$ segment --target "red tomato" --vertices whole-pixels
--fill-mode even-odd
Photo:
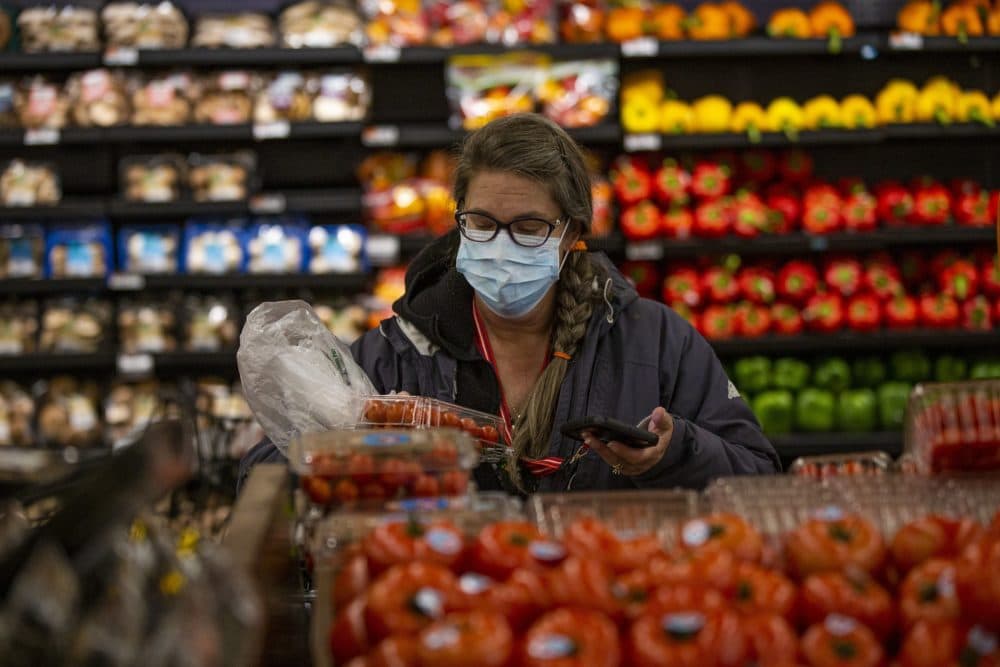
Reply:
[[[823,623],[811,626],[802,637],[801,648],[803,656],[812,667],[881,667],[884,663],[884,654],[881,643],[867,627],[847,617],[830,615]]]
[[[375,459],[371,455],[358,453],[355,453],[348,458],[346,464],[347,475],[351,477],[352,481],[360,487],[375,481],[376,465]]]
[[[453,412],[448,411],[441,414],[441,425],[445,427],[456,428],[461,428],[461,418]]]
[[[418,667],[418,644],[416,638],[408,636],[393,636],[382,641],[367,655],[367,667]]]
[[[496,612],[480,610],[474,610],[469,612],[453,613],[427,627],[420,633],[418,647],[419,664],[424,667],[462,667],[468,665],[487,667],[501,667],[507,664],[513,652],[514,642],[513,633],[504,616]]]
[[[485,425],[481,427],[482,435],[482,439],[490,444],[494,444],[499,443],[500,437],[497,428],[491,425]]]
[[[785,547],[789,570],[801,578],[820,572],[845,569],[849,565],[873,574],[881,565],[885,557],[885,545],[879,532],[868,520],[856,515],[845,515],[839,509],[831,508],[822,516],[807,520],[787,536]]]
[[[368,636],[365,623],[366,603],[364,597],[357,597],[337,614],[331,626],[329,637],[329,646],[336,663],[338,664],[364,654],[368,651]]]
[[[463,534],[452,522],[440,521],[428,524],[415,520],[408,521],[388,521],[377,526],[362,540],[362,547],[372,573],[378,575],[391,566],[421,560],[437,563],[453,569],[463,556],[464,542]]]
[[[525,567],[534,568],[560,561],[565,554],[561,546],[546,540],[534,524],[526,521],[500,521],[488,525],[482,529],[470,551],[472,570],[499,580],[506,579],[515,569]]]
[[[928,515],[907,524],[898,531],[891,544],[891,554],[896,565],[904,572],[931,558],[951,558],[959,556],[965,548],[981,536],[982,530],[974,521],[968,518],[957,519],[938,515]]]
[[[505,582],[497,582],[488,577],[474,573],[463,574],[459,579],[460,595],[451,611],[465,611],[477,609],[484,609],[501,613],[515,630],[522,630],[551,605],[551,598],[547,589],[548,583],[540,572],[524,569],[518,569]]]
[[[957,622],[929,621],[919,621],[905,637],[898,655],[899,667],[1000,667],[1000,650],[997,636],[978,626],[971,627]]]
[[[341,504],[347,504],[358,500],[360,494],[358,486],[351,480],[347,478],[342,478],[333,484],[332,491],[333,500]]]
[[[782,667],[795,664],[798,652],[798,637],[789,622],[781,616],[771,613],[755,613],[743,618],[743,630],[748,640],[748,658],[760,667]]]
[[[746,659],[747,650],[746,639],[735,611],[715,610],[706,612],[646,613],[632,624],[628,634],[631,663],[635,667],[661,667],[667,665],[679,667],[742,667]]]
[[[622,612],[627,619],[634,619],[643,613],[652,594],[656,587],[650,574],[644,570],[635,570],[617,576],[612,585],[612,592],[621,608]]]
[[[321,477],[315,476],[305,476],[300,479],[300,484],[303,490],[312,502],[324,506],[329,505],[333,499],[333,493],[331,483],[327,480]]]
[[[659,585],[666,585],[682,583],[703,583],[728,594],[733,590],[735,580],[736,562],[732,553],[724,550],[709,550],[682,554],[675,557],[654,557],[647,566],[647,570],[655,583]]]
[[[933,622],[959,620],[961,611],[956,592],[954,561],[939,559],[930,559],[915,567],[908,573],[899,590],[899,604],[901,620],[904,629],[910,628],[919,621],[929,621]]]
[[[730,551],[739,559],[754,562],[760,562],[763,549],[763,542],[759,533],[744,519],[738,515],[727,513],[715,513],[710,515],[685,522],[679,527],[678,542],[682,549],[689,551],[723,548]]]
[[[704,613],[730,608],[724,596],[718,591],[701,584],[676,584],[658,587],[650,596],[646,606],[646,614],[663,614],[697,612]]]
[[[419,474],[413,481],[411,487],[411,492],[414,497],[434,497],[440,495],[440,485],[439,481],[435,476],[428,474]]]
[[[963,553],[956,565],[956,587],[963,613],[968,620],[986,625],[994,631],[1000,631],[1000,538],[986,538],[969,546]]]
[[[622,664],[617,626],[606,616],[596,611],[562,607],[549,612],[537,620],[524,635],[521,667],[617,667]]]
[[[457,580],[452,572],[440,565],[418,561],[394,566],[381,575],[370,587],[365,597],[366,602],[365,619],[369,637],[380,640],[393,634],[415,634],[443,615],[444,611],[459,596]]]
[[[365,591],[370,582],[368,563],[365,554],[359,549],[355,548],[344,555],[341,559],[332,585],[334,609],[340,609]]]
[[[371,667],[371,666],[366,656],[358,656],[345,663],[344,667]]]
[[[994,516],[988,529],[988,533],[991,537],[1000,538],[1000,509]]]
[[[863,573],[822,572],[808,577],[801,586],[801,608],[804,621],[810,625],[820,623],[829,615],[836,614],[852,618],[864,624],[883,640],[888,637],[894,627],[894,610],[892,597],[886,590]]]
[[[622,608],[614,592],[614,576],[609,567],[600,561],[583,559],[572,555],[548,575],[549,589],[553,600],[557,605],[597,610],[614,617],[622,612]]]
[[[615,572],[622,573],[633,570],[645,564],[655,555],[663,553],[662,545],[654,535],[644,535],[629,539],[621,539],[606,524],[592,517],[584,517],[576,520],[568,526],[563,536],[563,541],[569,554],[586,559],[598,559],[609,565]]]
[[[386,422],[386,406],[384,402],[377,400],[368,400],[365,406],[363,419],[373,424],[382,424]]]
[[[419,464],[394,458],[390,458],[382,461],[379,468],[378,482],[385,488],[388,497],[395,497],[401,488],[406,488],[421,471]]]
[[[466,492],[468,484],[468,472],[461,470],[451,470],[441,473],[439,478],[441,491],[442,495],[449,496],[459,496]]]
[[[753,564],[745,562],[739,564],[736,570],[736,578],[732,601],[737,611],[746,614],[765,612],[774,613],[792,621],[796,599],[796,587],[788,578],[776,571],[768,570]]]

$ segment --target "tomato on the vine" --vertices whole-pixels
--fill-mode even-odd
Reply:
[[[654,535],[643,535],[628,539],[621,538],[604,523],[592,517],[581,517],[573,522],[567,527],[563,536],[563,541],[569,554],[586,559],[597,559],[606,563],[617,573],[624,573],[642,566],[654,556],[663,553],[662,545]]]
[[[928,515],[911,522],[899,529],[892,541],[890,550],[895,564],[904,572],[931,558],[951,558],[959,556],[964,549],[982,535],[982,529],[971,519],[966,517],[958,519],[939,515]]]
[[[745,614],[764,612],[771,612],[792,621],[797,595],[795,584],[779,572],[766,569],[745,561],[737,566],[735,577],[735,583],[732,594],[732,603],[738,612]]]
[[[682,667],[742,667],[746,659],[747,645],[739,617],[734,612],[723,609],[702,612],[652,613],[644,614],[632,624],[628,634],[631,663],[635,667],[660,667],[667,665]]]
[[[562,607],[549,612],[541,617],[529,628],[524,637],[521,667],[618,667],[623,663],[617,625],[605,615],[597,611]]]
[[[457,579],[451,571],[441,565],[419,561],[393,566],[372,583],[365,597],[366,602],[365,619],[369,637],[378,641],[393,634],[414,634],[442,616],[446,608],[454,605],[459,594]]]
[[[995,631],[1000,631],[1000,538],[986,538],[969,546],[956,563],[956,588],[963,612],[969,620],[983,623]]]
[[[496,612],[481,610],[449,614],[420,631],[417,653],[421,665],[440,667],[462,667],[468,665],[487,667],[502,667],[507,664],[514,650],[514,635],[504,616]]]
[[[515,569],[548,566],[559,563],[566,554],[562,546],[546,539],[534,524],[526,521],[499,521],[484,527],[470,549],[471,568],[475,571],[498,580],[506,579]]]
[[[884,663],[885,654],[881,643],[871,630],[850,618],[832,614],[822,623],[811,626],[804,634],[801,641],[801,650],[804,658],[814,667],[881,667]]]
[[[677,585],[662,586],[654,590],[647,601],[646,614],[661,614],[695,612],[705,613],[730,608],[727,600],[719,591],[701,584],[675,584]]]
[[[956,574],[954,561],[932,558],[910,570],[900,587],[898,596],[901,621],[905,630],[920,621],[950,621],[959,619],[961,612],[960,604],[957,596],[955,580]]]
[[[889,636],[895,624],[893,599],[887,591],[863,572],[825,572],[808,576],[801,586],[801,611],[805,622],[810,625],[820,623],[833,613],[852,618],[865,625],[884,641]]]
[[[787,667],[794,664],[798,654],[799,641],[793,627],[784,617],[771,613],[755,613],[743,618],[743,629],[748,641],[748,658],[760,667]]]
[[[490,610],[502,614],[514,630],[522,630],[547,608],[551,605],[551,599],[547,587],[548,583],[539,571],[520,569],[514,572],[506,581],[498,582],[484,575],[469,572],[462,575],[458,580],[459,594],[449,611]]]
[[[738,559],[753,562],[760,562],[763,551],[763,541],[760,534],[743,518],[735,514],[719,512],[685,522],[678,528],[678,543],[685,551],[696,551],[721,548],[732,552]]]
[[[451,521],[441,520],[428,524],[416,519],[401,521],[388,521],[377,526],[362,540],[362,548],[367,558],[371,574],[379,574],[394,565],[420,560],[437,563],[453,569],[463,556],[465,545],[463,533]]]
[[[815,517],[804,522],[787,536],[785,549],[790,571],[800,577],[831,570],[842,570],[851,566],[873,574],[881,566],[885,558],[886,549],[880,532],[871,522],[861,516],[845,514],[838,509],[832,508],[821,516]]]
[[[631,620],[643,613],[652,594],[656,587],[648,571],[638,569],[615,577],[612,587],[612,592],[620,607],[625,618]]]

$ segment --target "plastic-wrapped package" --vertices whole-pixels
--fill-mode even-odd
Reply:
[[[32,301],[0,303],[0,355],[18,355],[35,352],[36,347],[36,341],[38,330],[38,311],[37,304]]]
[[[53,165],[46,163],[30,162],[15,159],[5,165],[0,176],[0,206],[33,206],[55,204],[61,199],[61,183]]]
[[[149,275],[154,274],[171,274],[177,271],[178,266],[180,231],[177,226],[165,224],[123,227],[118,233],[118,254],[121,264],[121,270],[129,273]]]
[[[127,354],[171,352],[177,350],[177,311],[179,307],[178,299],[169,297],[160,301],[152,301],[147,298],[140,302],[132,301],[124,301],[119,304],[117,319],[118,323],[118,337],[120,349]]]
[[[308,230],[309,258],[308,272],[314,274],[356,272],[366,270],[367,264],[365,253],[366,231],[364,227],[359,225],[317,225]]]
[[[112,242],[110,228],[106,222],[50,228],[46,242],[47,275],[52,278],[86,278],[103,277],[113,268],[112,259]]]
[[[185,349],[193,351],[216,351],[235,348],[238,336],[238,320],[239,314],[235,304],[231,298],[215,295],[186,295],[184,303],[184,311],[183,324],[184,328],[183,345]]]
[[[348,347],[329,332],[309,305],[302,301],[262,303],[249,314],[241,335],[237,360],[246,398],[262,427],[278,448],[284,453],[290,440],[301,434],[320,432],[356,423],[361,413],[363,398],[376,392],[362,369],[354,361]]]
[[[186,47],[188,34],[188,23],[183,13],[172,2],[115,2],[108,3],[101,11],[101,15],[107,47],[126,47],[142,49],[180,49]]]
[[[354,303],[344,300],[327,303],[315,303],[314,308],[317,315],[322,322],[331,333],[343,341],[352,343],[368,330],[368,311],[361,303]]]
[[[183,271],[192,274],[220,274],[242,272],[245,263],[243,238],[245,234],[244,221],[238,220],[227,223],[207,221],[203,222],[193,221],[185,225],[183,251],[184,262]]]
[[[314,0],[307,0],[289,5],[279,14],[279,28],[283,46],[293,48],[330,48],[347,44],[361,46],[364,39],[364,26],[352,3]]]
[[[521,44],[548,44],[556,41],[556,28],[557,16],[555,0],[499,0],[490,13],[486,41],[511,46]]]
[[[202,79],[200,87],[200,96],[195,103],[193,116],[196,123],[204,123],[223,125],[249,123],[252,117],[254,97],[259,86],[259,78],[255,73],[241,70],[231,70],[215,73]]]
[[[42,278],[44,274],[45,236],[44,229],[39,225],[15,225],[0,225],[0,278]]]
[[[502,421],[498,416],[470,409],[435,399],[413,396],[388,395],[367,397],[359,425],[369,428],[433,428],[444,427],[462,430],[475,440],[479,449],[502,445]]]
[[[126,440],[131,434],[147,425],[154,419],[161,415],[164,407],[160,399],[161,386],[156,380],[138,383],[119,382],[114,385],[104,401],[104,421],[108,441],[114,443]]]
[[[312,116],[313,96],[309,89],[307,78],[297,71],[278,72],[257,94],[254,106],[254,121],[260,123],[264,123],[284,120],[292,122],[309,120]]]
[[[23,82],[15,93],[15,105],[20,125],[27,129],[61,129],[68,124],[71,105],[68,96],[62,91],[58,85],[41,76],[36,76]]]
[[[247,272],[252,273],[304,273],[308,265],[308,228],[303,220],[290,218],[260,218],[248,230],[246,242]]]
[[[604,31],[605,19],[607,11],[606,3],[602,0],[562,0],[559,4],[559,28],[561,41],[568,43],[590,43],[603,42],[605,38]]]
[[[18,115],[15,103],[15,94],[16,88],[14,82],[7,80],[0,80],[0,129],[9,129],[16,128],[20,126]]]
[[[389,45],[397,47],[417,46],[428,43],[429,33],[427,22],[421,6],[421,0],[359,0],[359,8],[365,20],[365,28],[367,40],[370,45]]]
[[[593,208],[593,214],[591,222],[590,237],[604,237],[610,235],[614,229],[613,204],[613,190],[609,181],[604,176],[593,176],[591,184],[591,189]]]
[[[366,78],[358,73],[350,72],[332,72],[319,75],[316,85],[316,93],[313,100],[312,115],[316,121],[326,122],[361,121],[367,116],[371,101],[371,92]]]
[[[166,74],[159,74],[147,77],[140,75],[133,76],[130,81],[132,111],[131,124],[141,126],[174,126],[186,124],[192,116],[192,97],[197,97],[193,77],[187,72],[180,71]]]
[[[517,113],[533,111],[535,103],[534,94],[545,73],[548,58],[534,53],[512,53],[500,55],[462,55],[449,58],[446,75],[448,97],[452,111],[451,126],[468,130],[477,129],[498,118]]]
[[[57,377],[50,381],[46,391],[42,397],[38,413],[38,431],[43,443],[63,447],[86,447],[101,444],[101,426],[98,405],[99,390],[96,383],[79,381],[71,377]]]
[[[430,35],[429,42],[436,46],[446,47],[458,45],[466,45],[486,42],[490,20],[488,3],[484,0],[464,0],[456,2],[449,2],[442,0],[429,0],[423,4]]]
[[[905,442],[905,459],[920,473],[934,473],[960,471],[974,472],[1000,469],[1000,380],[991,379],[965,382],[919,384],[914,388],[906,411]]]
[[[101,68],[73,74],[67,81],[66,92],[72,105],[73,122],[79,127],[108,127],[128,123],[131,113],[122,74]]]
[[[82,300],[70,297],[46,301],[41,321],[41,331],[39,339],[39,351],[44,352],[69,353],[93,353],[99,350],[110,332],[111,326],[111,308],[108,302],[91,298]]]
[[[35,403],[30,394],[14,382],[7,381],[0,383],[0,446],[11,445],[19,447],[28,447],[33,441],[33,429],[32,425],[35,414]]]
[[[186,161],[182,156],[175,154],[162,154],[158,155],[135,155],[122,158],[119,164],[119,178],[121,190],[126,200],[142,202],[167,202],[179,199],[186,180]]]
[[[542,105],[542,113],[564,127],[573,128],[594,126],[604,120],[612,110],[617,95],[618,81],[618,65],[616,60],[598,60],[570,61],[553,64],[548,68],[537,95]]]
[[[188,185],[194,201],[232,201],[246,199],[256,188],[256,155],[250,151],[241,151],[228,154],[193,154],[188,157]]]
[[[275,29],[272,19],[267,14],[248,12],[229,14],[207,14],[197,19],[191,44],[194,48],[226,48],[249,49],[272,47],[276,44]]]
[[[59,7],[46,5],[27,8],[21,11],[16,21],[20,32],[22,49],[27,52],[78,52],[97,51],[100,47],[99,29],[97,12],[92,9],[70,5]]]

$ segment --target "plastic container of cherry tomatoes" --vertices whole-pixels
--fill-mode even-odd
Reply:
[[[370,397],[366,400],[362,415],[362,420],[359,425],[365,428],[413,428],[417,429],[430,428],[453,428],[465,432],[477,442],[480,448],[493,447],[505,444],[501,435],[501,421],[498,416],[466,408],[440,400],[413,396],[387,395]]]
[[[904,447],[907,461],[923,474],[972,471],[976,472],[1000,470],[1000,379],[952,383],[927,383],[917,385],[911,394],[907,410]]]
[[[879,476],[887,474],[893,471],[893,461],[888,454],[878,451],[853,453],[802,457],[795,460],[788,469],[789,474],[818,480],[838,476]]]

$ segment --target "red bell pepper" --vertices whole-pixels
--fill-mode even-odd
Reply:
[[[797,149],[792,149],[783,152],[779,159],[778,170],[782,180],[792,183],[805,183],[812,179],[814,168],[814,162],[811,156],[803,150]]]
[[[842,196],[846,198],[853,194],[860,192],[867,192],[867,187],[864,181],[860,177],[854,176],[843,176],[838,179],[837,184]]]
[[[918,305],[917,300],[910,296],[905,294],[898,294],[885,304],[885,317],[888,327],[894,329],[909,329],[915,327],[918,321]]]
[[[620,267],[622,273],[635,287],[640,296],[648,298],[654,298],[656,293],[660,287],[659,273],[655,262],[630,260],[623,262]]]
[[[667,238],[686,239],[691,236],[694,225],[694,217],[690,210],[682,206],[675,206],[662,213],[661,218],[661,234]]]
[[[835,293],[821,293],[813,295],[808,301],[803,312],[803,318],[807,328],[812,331],[829,333],[841,329],[844,319],[844,312],[843,301],[840,295]]]
[[[742,238],[754,238],[764,232],[768,232],[770,225],[770,219],[768,215],[768,210],[757,194],[745,190],[736,195],[733,208],[733,233]]]
[[[702,282],[699,274],[696,270],[689,268],[681,268],[671,271],[664,280],[662,291],[662,300],[667,304],[683,303],[693,308],[700,306],[703,298]]]
[[[929,260],[928,267],[928,277],[939,276],[947,270],[954,263],[962,259],[962,255],[954,250],[944,250],[935,253]]]
[[[819,275],[815,267],[810,263],[800,260],[793,260],[785,264],[779,272],[777,279],[776,290],[781,297],[796,304],[804,304],[816,291],[819,280]]]
[[[980,284],[983,292],[991,297],[995,298],[1000,297],[1000,255],[997,255],[990,261],[982,263],[980,269]]]
[[[949,188],[952,194],[956,199],[967,194],[975,194],[983,190],[981,184],[977,181],[967,178],[955,178],[949,181]]]
[[[762,268],[753,267],[744,269],[739,273],[738,280],[741,292],[744,298],[754,304],[769,304],[775,300],[775,277],[772,271]]]
[[[837,188],[830,184],[825,182],[815,182],[806,187],[803,193],[803,203],[806,208],[813,204],[827,204],[839,208],[842,203],[842,199]]]
[[[974,264],[968,260],[960,259],[954,262],[939,274],[939,287],[942,292],[961,301],[976,295],[978,291],[979,274]]]
[[[869,263],[865,270],[864,285],[870,290],[881,300],[886,301],[903,292],[903,286],[898,271],[895,266],[881,262]]]
[[[847,305],[847,319],[848,327],[855,331],[865,332],[879,329],[882,322],[882,308],[879,299],[873,294],[863,294],[851,298]]]
[[[799,199],[793,191],[784,192],[774,191],[768,193],[766,197],[766,205],[772,213],[772,232],[778,234],[787,234],[797,229],[801,221],[802,207]]]
[[[824,272],[824,279],[828,287],[843,296],[848,297],[858,293],[861,287],[864,274],[863,268],[858,261],[851,259],[841,259],[828,262]]]
[[[914,211],[914,199],[910,191],[896,181],[886,181],[878,185],[875,192],[877,201],[877,216],[881,223],[890,226],[897,226],[905,224],[913,219]]]
[[[739,173],[741,178],[752,183],[761,184],[767,183],[774,179],[777,174],[777,159],[773,152],[760,149],[744,150],[739,159]]]
[[[900,254],[898,264],[900,271],[901,277],[905,285],[914,290],[920,286],[927,279],[928,271],[928,263],[925,257],[920,251],[910,250]]]
[[[771,310],[772,327],[775,332],[787,335],[796,335],[801,333],[804,325],[801,313],[797,307],[788,303],[779,302],[772,305]]]
[[[843,216],[846,229],[857,232],[866,232],[875,230],[877,226],[877,202],[874,196],[864,190],[858,190],[848,196],[843,205]]]
[[[703,276],[704,290],[710,301],[719,304],[728,304],[736,300],[739,295],[740,289],[738,282],[731,271],[722,267],[711,267]]]
[[[638,203],[651,197],[653,188],[652,177],[646,169],[629,161],[619,161],[611,175],[616,198],[619,204],[627,207]]]
[[[953,328],[958,325],[960,317],[960,308],[957,301],[952,297],[946,294],[925,294],[919,299],[920,322],[925,326],[933,328]]]
[[[954,213],[957,223],[967,226],[986,227],[993,225],[993,218],[991,214],[990,192],[983,190],[975,192],[961,194],[957,199]]]
[[[699,237],[706,238],[721,238],[729,233],[731,226],[730,206],[728,202],[723,199],[714,199],[701,202],[696,208],[694,214],[694,234]]]
[[[730,175],[731,173],[727,167],[718,163],[709,161],[700,161],[694,167],[691,180],[691,192],[700,199],[716,199],[729,193],[731,185]]]
[[[992,309],[992,305],[989,299],[983,295],[979,295],[967,301],[963,306],[963,327],[968,330],[992,330],[993,326]]]
[[[706,338],[713,339],[722,339],[732,337],[735,333],[735,327],[734,318],[731,306],[713,305],[705,309],[701,317],[701,331]]]
[[[655,196],[659,203],[666,207],[687,205],[690,200],[691,175],[673,159],[666,159],[654,175],[653,182]]]
[[[841,229],[842,221],[840,209],[826,202],[815,202],[810,204],[806,204],[802,220],[802,228],[807,233],[815,235],[824,235],[833,233]]]
[[[655,205],[647,199],[637,204],[624,210],[620,219],[620,227],[625,238],[631,241],[641,241],[655,238],[659,235],[661,228],[661,214]]]
[[[734,320],[734,325],[737,335],[748,338],[761,336],[769,332],[772,323],[770,311],[767,307],[743,301],[736,309]]]
[[[951,198],[947,189],[939,183],[928,181],[923,181],[915,192],[914,199],[914,222],[925,225],[937,225],[946,223],[949,219],[951,214]]]

